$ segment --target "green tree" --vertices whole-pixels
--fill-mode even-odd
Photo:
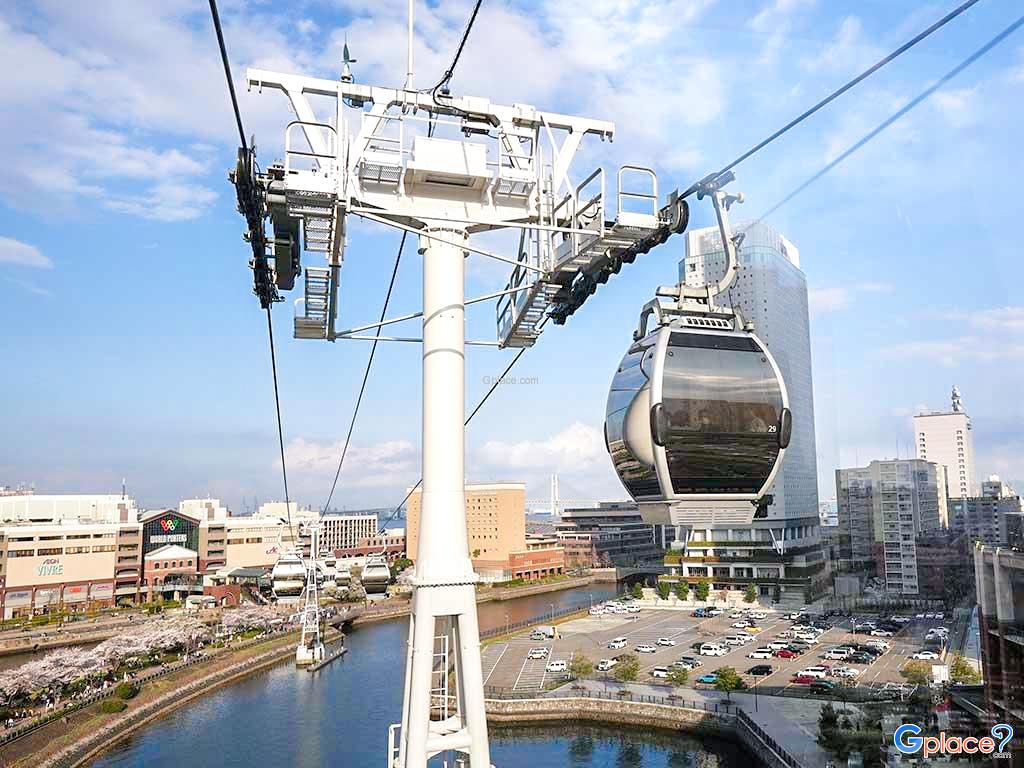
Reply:
[[[574,654],[569,665],[569,671],[571,676],[575,679],[579,679],[588,677],[593,673],[594,669],[592,662],[586,657],[580,654]]]
[[[981,683],[981,674],[966,660],[962,654],[955,654],[950,665],[950,678],[953,682],[970,685]]]
[[[624,654],[618,658],[618,663],[614,668],[613,674],[616,679],[621,682],[631,682],[635,681],[639,673],[640,664],[637,658],[630,654]]]
[[[710,592],[710,586],[705,582],[699,582],[695,588],[695,595],[698,601],[706,601]]]
[[[675,666],[670,668],[667,679],[667,683],[675,689],[686,685],[689,674],[687,668],[680,666]]]
[[[927,663],[923,661],[910,661],[900,670],[900,674],[910,683],[916,685],[927,685],[932,679],[931,666]]]
[[[750,583],[745,590],[744,599],[745,603],[754,603],[757,599],[758,595],[758,591],[756,585]]]
[[[680,580],[675,584],[675,593],[678,599],[682,601],[687,600],[689,592],[689,585],[686,581]]]
[[[717,672],[717,680],[715,684],[716,690],[727,693],[727,700],[731,700],[731,692],[747,687],[735,669],[731,667],[722,667]]]
[[[641,583],[637,582],[633,587],[632,592],[632,596],[636,599],[640,600],[644,598],[643,592],[643,588]]]
[[[671,586],[668,582],[664,581],[659,581],[657,585],[659,596],[662,600],[668,600],[670,595],[671,590]]]

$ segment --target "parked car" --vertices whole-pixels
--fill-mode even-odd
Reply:
[[[749,615],[749,611],[745,610],[739,610],[735,611],[729,615],[729,618],[734,619],[740,619],[745,618]]]
[[[687,655],[680,656],[674,665],[684,666],[689,669],[693,669],[703,665],[703,663],[699,658]]]
[[[652,654],[657,652],[657,648],[653,645],[645,643],[643,643],[636,646],[635,649],[638,653]]]
[[[763,631],[761,627],[755,625],[747,626],[744,631],[752,635],[757,634]]]
[[[773,670],[773,666],[766,664],[759,664],[761,665],[756,665],[748,669],[748,674],[755,676],[766,676],[772,674]]]
[[[677,644],[675,640],[665,637],[657,639],[656,643],[658,646],[667,647],[673,647]]]
[[[717,683],[718,677],[718,673],[709,673],[704,675],[697,679],[697,682],[702,684],[713,685]]]
[[[528,659],[533,660],[538,660],[547,658],[551,650],[547,648],[532,648],[528,654]]]
[[[940,657],[938,653],[928,650],[920,650],[912,655],[912,658],[916,660],[938,660]]]
[[[791,644],[786,646],[786,650],[798,655],[805,653],[808,649],[805,645],[799,644]]]
[[[791,680],[792,683],[800,685],[807,685],[814,682],[819,678],[809,675],[798,674],[793,676]]]
[[[843,648],[834,648],[824,653],[822,658],[833,660],[845,660],[850,654],[850,650]]]
[[[829,681],[823,680],[816,680],[810,684],[810,688],[809,689],[812,694],[826,694],[834,692],[836,688],[835,684]]]
[[[534,640],[544,640],[549,639],[547,634],[540,630],[535,630],[529,635],[529,639]]]
[[[702,618],[706,618],[706,609],[702,608],[697,608],[691,613],[692,617]]]
[[[864,664],[870,664],[875,661],[875,657],[871,653],[857,651],[847,657],[846,661],[851,663]]]
[[[607,648],[612,649],[620,649],[626,647],[627,643],[627,638],[623,637],[617,637],[608,642]]]
[[[832,676],[850,679],[854,679],[861,674],[859,670],[848,667],[837,667],[831,671]]]
[[[870,635],[873,637],[888,638],[893,636],[893,632],[883,629],[875,629],[870,632]]]
[[[807,676],[809,677],[823,679],[827,677],[829,671],[828,667],[818,665],[806,668],[796,673],[800,676]]]
[[[601,659],[596,666],[596,670],[600,672],[605,672],[609,671],[615,667],[619,662],[615,659]]]
[[[723,638],[723,640],[726,644],[732,646],[742,646],[752,641],[751,637],[747,635],[728,635]]]
[[[773,650],[769,648],[758,648],[748,654],[748,658],[755,659],[768,659],[773,658],[774,654]]]
[[[775,655],[780,658],[787,659],[796,658],[798,654],[786,648],[785,648],[774,651]]]
[[[641,613],[641,606],[635,603],[632,603],[627,606],[627,613]]]
[[[605,610],[599,606],[594,606],[589,609],[589,615],[594,616],[602,616],[605,614]]]
[[[776,650],[780,650],[787,647],[788,643],[783,641],[773,641],[766,644],[766,647],[774,651]]]
[[[568,671],[568,662],[564,660],[552,660],[546,666],[546,671],[550,673],[562,673]]]
[[[703,656],[724,656],[728,652],[728,648],[717,643],[704,643],[700,646],[699,653]]]
[[[887,641],[883,640],[869,640],[865,645],[871,648],[875,648],[881,652],[883,652],[889,649],[890,645]]]
[[[650,673],[651,676],[658,679],[667,679],[669,675],[669,669],[664,666],[653,667]]]
[[[716,617],[720,616],[724,614],[724,610],[720,608],[715,607],[706,609],[706,615],[710,617]]]

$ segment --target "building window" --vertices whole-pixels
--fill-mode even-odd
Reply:
[[[37,551],[37,555],[40,556],[59,555],[63,554],[63,548],[42,548]]]

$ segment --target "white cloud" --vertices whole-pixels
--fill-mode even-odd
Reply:
[[[809,288],[808,293],[809,310],[812,317],[827,313],[845,309],[855,300],[857,293],[890,293],[894,287],[889,283],[866,282],[844,287]]]
[[[748,22],[748,26],[758,31],[768,32],[778,28],[797,12],[810,9],[816,4],[816,0],[776,0],[767,5]]]
[[[50,269],[54,267],[54,263],[36,247],[32,245],[10,238],[0,236],[0,263],[12,264],[22,266]]]
[[[839,310],[848,306],[850,299],[849,291],[843,288],[831,287],[833,288],[809,288],[808,292],[809,310],[812,317],[822,314]]]
[[[978,95],[977,88],[963,88],[951,90],[941,90],[932,95],[931,99],[932,103],[942,117],[953,127],[962,127],[976,121],[978,117]]]
[[[32,294],[39,296],[49,297],[53,296],[52,292],[35,284],[30,281],[7,277],[6,282],[15,285]]]
[[[382,488],[398,486],[404,482],[414,483],[419,471],[418,452],[410,441],[396,440],[364,445],[353,443],[348,450],[339,483],[339,488]],[[290,472],[297,476],[300,483],[304,482],[322,492],[326,491],[323,482],[332,480],[345,442],[325,443],[296,438],[287,443],[285,454]],[[281,465],[279,461],[274,464],[279,471]]]
[[[1016,333],[1024,332],[1024,306],[1009,306],[971,313],[966,315],[967,320],[974,326],[981,329],[1009,331]]]
[[[216,192],[204,186],[174,182],[163,182],[155,185],[145,191],[135,195],[126,195],[114,194],[106,196],[102,201],[102,205],[110,210],[147,219],[164,222],[174,222],[190,220],[198,218],[217,197]]]
[[[575,422],[557,434],[547,439],[532,441],[507,442],[495,440],[486,442],[480,451],[480,459],[489,464],[517,470],[530,469],[543,469],[550,472],[573,469],[606,455],[601,431],[587,424]]]
[[[918,359],[931,360],[947,367],[955,367],[966,363],[987,364],[999,364],[1014,363],[1024,360],[1024,344],[1018,341],[994,339],[990,337],[968,336],[961,336],[950,339],[912,342],[890,346],[882,350],[882,357],[895,360],[908,359]]]

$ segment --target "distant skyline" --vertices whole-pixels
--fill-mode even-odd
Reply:
[[[0,62],[17,75],[0,83],[0,145],[8,180],[0,191],[0,348],[4,438],[0,445],[0,484],[34,483],[41,492],[119,492],[122,476],[141,506],[173,506],[183,497],[211,494],[240,511],[242,498],[283,499],[264,316],[252,294],[247,251],[226,170],[234,164],[237,135],[206,3],[178,0],[157,4],[16,2],[0,8]],[[1024,173],[1018,126],[1024,123],[1024,38],[1012,36],[828,175],[774,213],[768,222],[798,246],[809,285],[819,496],[834,494],[834,469],[913,452],[912,414],[947,407],[951,385],[959,384],[973,424],[978,478],[994,473],[1024,489],[1024,312],[1017,181]],[[586,144],[571,177],[629,162],[656,167],[662,196],[721,166],[953,7],[804,0],[538,2],[485,3],[452,83],[453,91],[616,121],[616,142]],[[566,498],[624,499],[603,446],[602,422],[608,385],[644,304],[658,285],[673,284],[685,244],[677,236],[613,276],[564,327],[548,327],[467,430],[467,478],[525,480],[528,498],[544,497],[553,471]],[[221,14],[247,133],[254,134],[264,167],[280,155],[289,109],[281,93],[246,91],[246,65],[337,78],[346,37],[359,82],[400,85],[405,73],[405,2],[308,1],[277,10],[265,4],[221,1]],[[735,171],[747,201],[734,216],[754,219],[1020,15],[1013,4],[981,3]],[[318,509],[326,500],[369,346],[291,340],[293,293],[273,311],[292,498]],[[394,506],[420,475],[419,354],[414,344],[382,344],[333,505],[353,507]],[[339,327],[377,320],[399,237],[353,220],[343,271]],[[416,85],[436,81],[447,65],[472,4],[417,4]],[[467,354],[467,402],[474,405],[515,353],[477,348]],[[420,309],[419,254],[407,244],[389,315]],[[500,291],[508,278],[506,266],[472,256],[467,263],[467,295]],[[495,339],[493,304],[466,310],[471,338]],[[708,204],[692,201],[692,227],[713,223]],[[481,237],[492,250],[514,254],[514,237]]]

